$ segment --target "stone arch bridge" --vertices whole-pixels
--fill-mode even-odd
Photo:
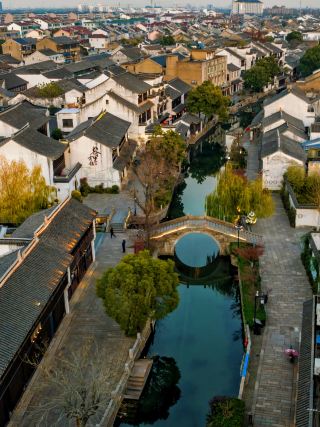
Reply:
[[[196,232],[208,234],[215,239],[219,246],[220,254],[224,255],[228,253],[229,244],[238,240],[242,242],[247,242],[254,245],[263,245],[263,238],[259,235],[246,230],[238,230],[234,224],[216,219],[208,216],[191,216],[189,215],[161,223],[154,227],[151,233],[151,240],[156,244],[158,255],[174,255],[176,242],[183,236],[192,232]]]

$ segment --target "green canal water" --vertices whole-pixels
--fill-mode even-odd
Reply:
[[[184,278],[179,287],[180,302],[178,308],[164,319],[157,322],[155,334],[147,352],[147,357],[156,357],[149,382],[138,405],[128,404],[124,409],[128,416],[120,422],[120,426],[193,427],[204,427],[209,407],[209,400],[218,395],[237,396],[240,382],[240,366],[243,354],[241,318],[237,288],[234,287],[232,269],[228,259],[222,257],[217,260],[219,264],[211,278],[196,283]],[[205,196],[214,189],[216,182],[215,175],[223,164],[224,156],[220,146],[204,143],[202,152],[194,156],[184,182],[178,187],[173,199],[169,214],[170,219],[186,214],[200,215],[204,213]],[[176,254],[181,262],[193,267],[201,267],[206,265],[208,256],[214,256],[218,249],[216,242],[209,235],[192,233],[181,239],[176,246]]]

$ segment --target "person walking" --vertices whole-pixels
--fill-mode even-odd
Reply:
[[[112,237],[116,237],[114,233],[114,230],[112,226],[110,229],[110,236],[112,240]]]
[[[126,251],[126,241],[127,240],[123,239],[122,244],[122,250],[124,254]]]

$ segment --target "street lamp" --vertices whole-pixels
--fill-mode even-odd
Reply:
[[[260,304],[263,305],[267,303],[268,299],[268,294],[259,294],[259,291],[256,291],[255,297],[254,312],[254,320],[253,318],[254,326],[253,324],[254,330],[254,334],[260,335],[259,329],[260,330],[262,326],[261,320],[256,319],[257,305],[257,300],[259,300]]]
[[[235,225],[235,227],[237,231],[237,245],[239,249],[240,243],[240,231],[243,230],[243,226],[238,223],[238,224]]]

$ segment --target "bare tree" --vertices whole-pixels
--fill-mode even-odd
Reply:
[[[67,420],[75,422],[78,427],[86,427],[89,421],[96,423],[100,420],[110,400],[111,394],[115,381],[112,368],[105,362],[104,353],[89,341],[77,351],[72,353],[67,357],[55,357],[53,363],[49,366],[48,361],[38,364],[38,358],[24,361],[40,369],[40,376],[37,380],[37,389],[35,402],[31,402],[23,419],[26,420],[28,427],[65,426],[69,424]]]

